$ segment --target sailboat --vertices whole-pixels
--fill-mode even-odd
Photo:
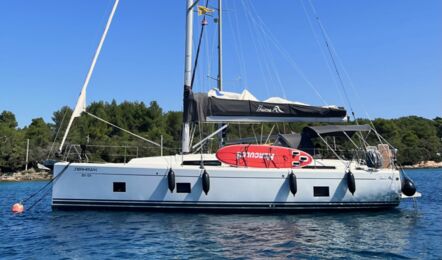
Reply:
[[[199,1],[187,0],[186,11],[186,35],[183,107],[182,153],[178,154],[131,159],[128,163],[91,163],[62,161],[55,164],[53,170],[52,207],[57,210],[70,208],[85,209],[93,208],[116,209],[170,210],[210,212],[295,212],[303,210],[343,210],[386,209],[398,206],[402,198],[417,195],[414,183],[398,169],[395,159],[397,151],[385,142],[377,145],[369,145],[366,138],[367,134],[374,134],[379,140],[383,140],[371,125],[332,125],[310,126],[303,129],[301,133],[279,134],[272,145],[241,143],[221,147],[216,154],[202,153],[202,148],[207,140],[220,135],[231,123],[325,122],[330,123],[344,123],[348,117],[345,108],[334,106],[313,106],[280,98],[273,98],[261,101],[246,90],[241,93],[222,91],[221,54],[219,62],[218,88],[205,93],[194,93],[192,87],[193,15]],[[60,146],[61,151],[74,118],[85,112],[85,98],[87,85],[106,34],[118,3],[116,0],[91,68],[88,74],[67,130]],[[204,123],[212,123],[220,127],[215,131],[192,146],[191,137],[191,126]],[[336,146],[329,141],[344,137],[358,149],[347,159],[336,152]],[[317,142],[322,142],[332,157],[327,156],[318,150]],[[222,3],[218,0],[218,27],[222,26]],[[199,11],[208,11],[206,6]],[[219,52],[223,48],[220,41]],[[355,142],[358,137],[361,145]]]

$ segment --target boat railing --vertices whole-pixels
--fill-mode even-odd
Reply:
[[[89,162],[121,162],[125,163],[134,158],[139,157],[140,151],[140,147],[136,146],[124,145],[88,145],[72,144],[68,146],[63,159],[66,161]]]
[[[360,165],[366,165],[371,168],[390,168],[394,166],[396,159],[395,151],[386,148],[382,146],[380,147],[374,146],[370,146],[365,149],[318,149],[316,148],[311,151],[313,158],[318,159],[340,159],[357,162]]]
[[[72,144],[67,146],[63,158],[64,161],[83,162],[90,162],[101,163],[105,162],[112,163],[126,163],[134,158],[153,156],[160,156],[170,154],[175,154],[180,152],[180,148],[173,148],[152,146],[120,145],[110,145],[90,144],[86,145],[80,144]]]
[[[364,152],[364,150],[360,149],[335,149],[331,150],[331,149],[316,148],[311,151],[309,151],[313,157],[313,158],[318,159],[338,159],[351,160],[356,159],[363,158]]]

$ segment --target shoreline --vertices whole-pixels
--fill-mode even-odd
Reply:
[[[22,171],[11,173],[1,173],[0,176],[0,182],[16,182],[35,181],[44,181],[51,180],[52,178],[52,174],[51,172],[41,171],[36,171],[33,169],[31,169],[27,171]]]
[[[442,162],[428,161],[424,161],[417,164],[413,165],[402,166],[403,169],[438,169],[442,168]]]
[[[441,169],[442,167],[438,166],[439,167],[423,167],[407,166],[403,166],[402,169],[409,170],[414,170],[429,169]]]

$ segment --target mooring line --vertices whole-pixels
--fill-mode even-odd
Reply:
[[[58,178],[64,174],[72,162],[69,162],[56,177],[52,178],[50,181],[37,191],[35,192],[25,199],[21,200],[18,204],[22,205],[37,195],[45,189],[52,183],[58,179]],[[43,195],[42,197],[41,197],[32,204],[28,209],[30,209],[32,208],[46,196],[50,190],[49,188]],[[21,210],[24,211],[24,210],[25,209]],[[15,203],[14,205],[16,205]]]

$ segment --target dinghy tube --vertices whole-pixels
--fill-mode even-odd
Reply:
[[[297,180],[296,175],[292,172],[291,172],[288,177],[289,177],[289,185],[291,193],[294,195],[297,193]]]
[[[356,188],[355,179],[353,174],[349,169],[346,174],[347,183],[348,189],[353,196],[355,192],[356,190]]]
[[[210,189],[210,179],[209,175],[205,169],[202,175],[202,182],[203,190],[205,193],[207,195]]]
[[[173,170],[171,169],[170,169],[167,176],[168,182],[168,188],[172,193],[175,188],[175,174]]]

